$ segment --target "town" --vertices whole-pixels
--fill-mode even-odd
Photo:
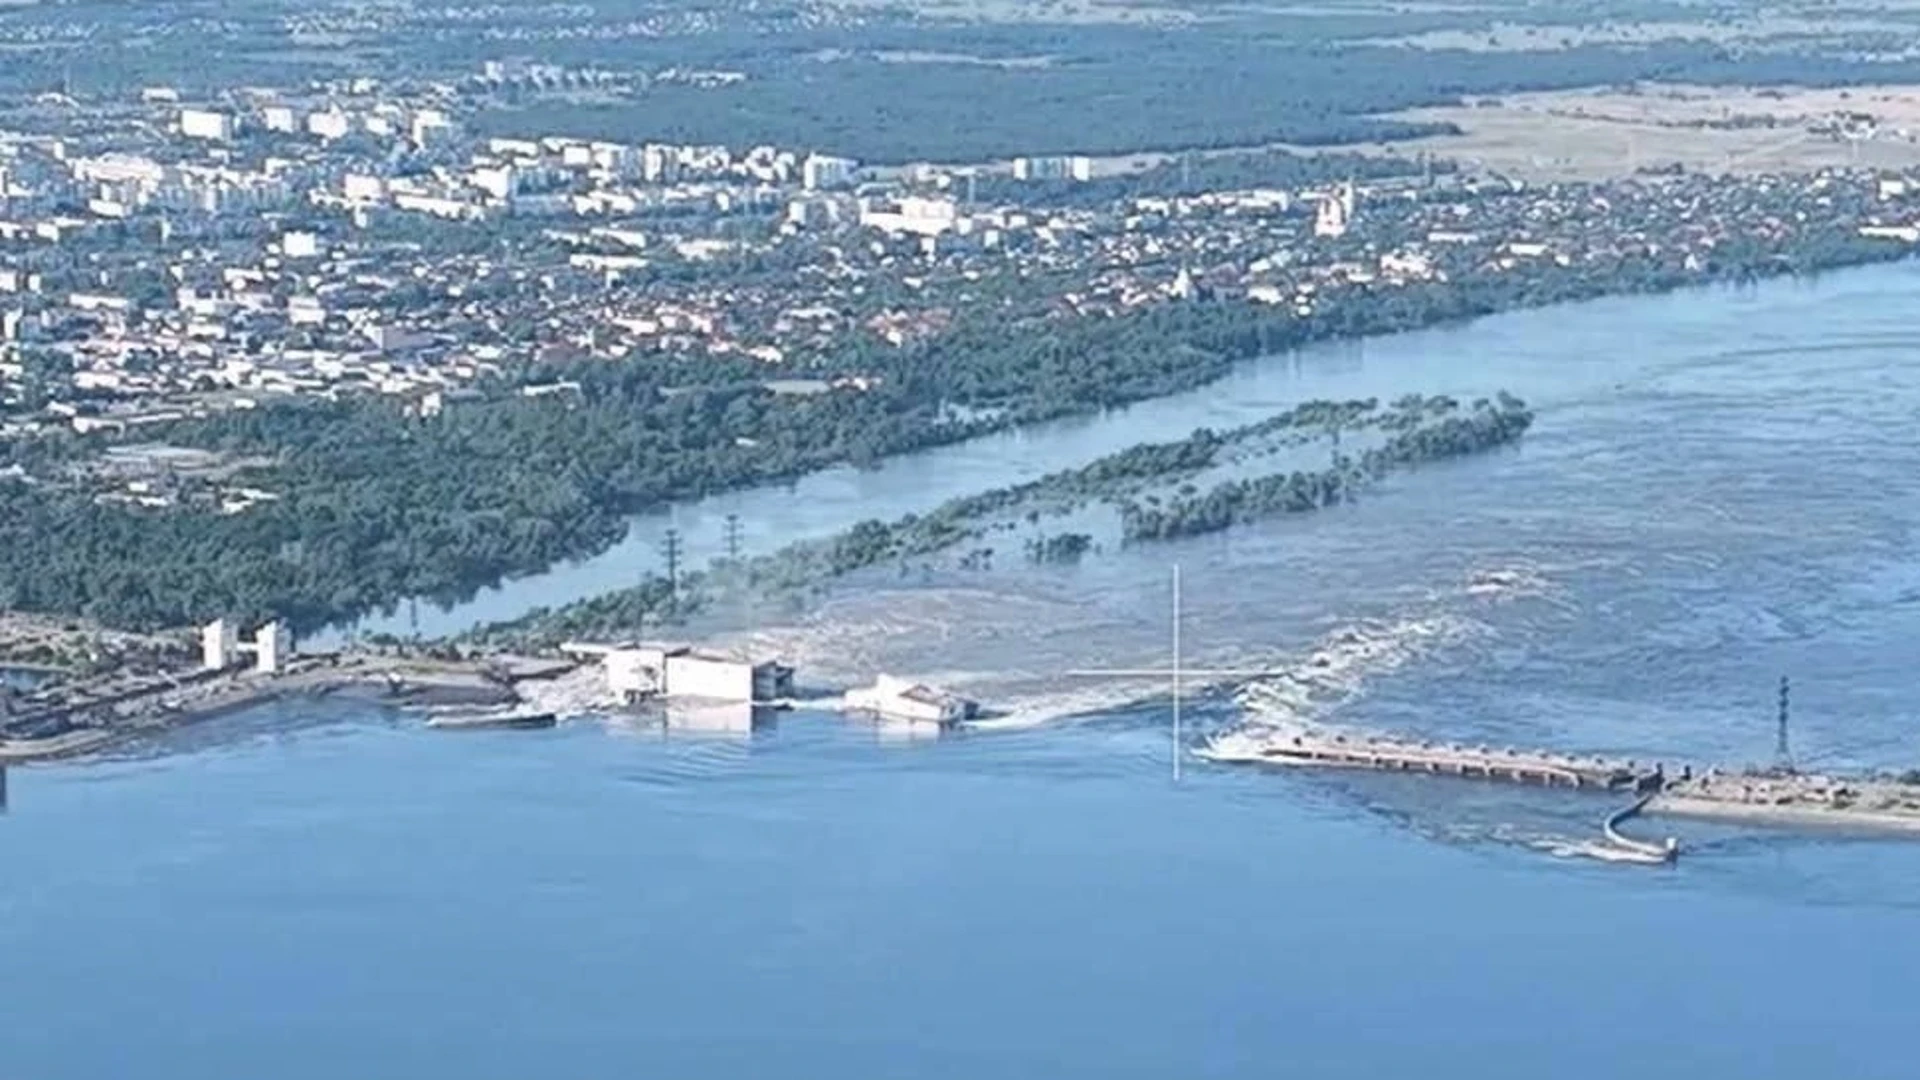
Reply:
[[[371,78],[321,84],[304,96],[243,89],[198,103],[152,87],[131,102],[46,102],[31,111],[36,130],[8,132],[0,144],[0,402],[8,437],[53,431],[136,433],[180,419],[302,395],[385,394],[425,418],[481,392],[568,395],[579,387],[540,375],[542,360],[661,356],[757,362],[778,393],[866,386],[858,357],[982,320],[1081,320],[1206,297],[1279,307],[1305,319],[1340,295],[1432,283],[1471,284],[1554,266],[1598,279],[1643,274],[1647,288],[1819,237],[1875,240],[1893,251],[1920,243],[1920,177],[1874,169],[1754,176],[1631,175],[1609,183],[1534,185],[1420,167],[1390,178],[1201,189],[1213,162],[1181,160],[1139,170],[1085,157],[1040,157],[962,166],[873,167],[812,148],[629,145],[560,137],[484,138],[466,133],[461,110],[475,92],[527,72],[491,61],[467,83],[390,90]],[[138,469],[107,469],[100,496],[162,504],[170,497]],[[1177,194],[1137,194],[1129,178],[1187,175]],[[232,486],[216,501],[236,513],[277,493]]]
[[[614,544],[628,515],[680,498],[796,476],[1196,387],[1241,361],[1322,340],[1402,331],[1518,307],[1895,260],[1920,248],[1920,169],[1892,165],[1710,173],[1656,166],[1597,181],[1524,179],[1430,155],[1256,148],[1107,158],[1069,154],[947,164],[866,164],[823,147],[631,144],[531,131],[499,135],[496,102],[517,87],[600,86],[614,75],[526,61],[484,60],[459,79],[319,79],[299,90],[142,88],[114,95],[39,94],[0,113],[0,423],[0,606],[138,631],[193,626],[215,617],[283,618],[301,635],[418,597],[448,598]],[[1844,109],[1800,118],[1799,141],[1904,149],[1915,133],[1894,120]],[[726,72],[681,69],[648,77],[726,86]]]
[[[1465,1061],[1490,1074],[1902,1077],[1920,847],[1912,642],[1920,633],[1920,363],[1920,3],[1165,0],[0,0],[0,999],[7,1080],[181,1072],[199,1076],[602,1076],[623,1066],[676,1076],[1397,1077]]]

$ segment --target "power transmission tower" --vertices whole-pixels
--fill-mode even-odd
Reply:
[[[677,608],[679,563],[682,550],[681,536],[677,528],[669,527],[665,532],[662,543],[662,552],[666,565],[666,576],[669,587],[669,605]]]
[[[741,551],[742,527],[738,514],[730,513],[725,518],[725,546],[729,562],[738,562]]]
[[[1779,681],[1778,698],[1776,752],[1777,762],[1780,768],[1788,772],[1793,772],[1793,762],[1790,750],[1789,733],[1789,679],[1783,675]]]

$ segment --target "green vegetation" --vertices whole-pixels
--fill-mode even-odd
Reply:
[[[284,496],[231,516],[194,504],[151,510],[98,502],[89,490],[0,483],[0,607],[82,614],[110,624],[142,627],[193,622],[222,613],[254,618],[276,612],[302,630],[416,594],[451,598],[510,571],[529,570],[609,544],[622,533],[621,514],[662,500],[790,476],[854,457],[866,458],[968,433],[964,425],[938,425],[930,409],[914,409],[898,395],[833,394],[781,399],[755,384],[739,384],[667,396],[638,370],[603,371],[576,399],[504,397],[461,405],[432,420],[415,419],[387,401],[303,402],[177,425],[167,436],[179,444],[278,459],[278,464],[243,473],[240,481]]]
[[[192,91],[240,85],[299,85],[316,78],[377,74],[394,80],[460,80],[486,61],[525,55],[551,65],[618,73],[628,91],[584,94],[569,86],[504,88],[490,92],[479,124],[491,133],[571,133],[598,137],[813,148],[875,162],[984,160],[1026,154],[1298,144],[1346,145],[1402,139],[1444,128],[1391,118],[1396,110],[1521,91],[1624,84],[1645,79],[1701,83],[1835,85],[1913,82],[1920,73],[1899,26],[1911,12],[1875,10],[1881,29],[1786,30],[1718,41],[1671,33],[1677,23],[1729,23],[1728,11],[1647,0],[1533,6],[1509,0],[1429,8],[1347,5],[1316,11],[1180,1],[1137,5],[1168,19],[1157,25],[1077,22],[1064,10],[1023,4],[1019,22],[994,23],[991,6],[974,13],[942,7],[938,19],[919,16],[913,6],[631,2],[501,7],[476,20],[433,6],[387,5],[376,17],[337,3],[221,5],[73,0],[0,7],[0,93],[21,95],[71,86],[83,94],[166,84]],[[1649,39],[1545,49],[1423,48],[1395,43],[1402,36],[1445,30],[1481,35],[1501,24],[1569,28],[1619,27],[1648,19]],[[670,69],[725,71],[744,77],[721,87],[652,76]],[[324,48],[300,38],[324,24]]]
[[[1029,560],[1038,564],[1055,564],[1076,563],[1093,548],[1093,539],[1088,533],[1063,533],[1039,539],[1028,540],[1026,550]]]
[[[1503,393],[1493,402],[1479,401],[1463,414],[1452,398],[1405,396],[1383,410],[1377,400],[1307,403],[1257,423],[1222,432],[1200,428],[1181,441],[1140,445],[1031,481],[949,501],[925,515],[908,515],[891,523],[869,519],[826,539],[799,542],[765,556],[685,576],[674,584],[652,577],[641,585],[481,629],[468,637],[478,643],[549,646],[568,638],[619,636],[698,612],[721,590],[775,595],[808,592],[844,575],[897,562],[905,573],[911,561],[962,548],[958,564],[964,570],[988,569],[994,549],[980,546],[990,532],[1023,517],[1028,524],[1096,502],[1118,509],[1128,542],[1201,534],[1279,513],[1298,513],[1334,504],[1368,482],[1397,469],[1490,448],[1519,438],[1532,420],[1523,403]],[[1303,442],[1333,432],[1371,429],[1390,433],[1381,446],[1319,473],[1296,473],[1222,483],[1206,494],[1182,495],[1163,509],[1144,509],[1131,498],[1149,489],[1181,485],[1224,460],[1227,449]],[[1093,536],[1080,531],[1028,538],[1023,548],[1030,563],[1075,563],[1095,548]]]
[[[1282,307],[1227,301],[1158,305],[1110,317],[970,321],[900,349],[864,346],[825,361],[808,374],[876,376],[873,389],[783,396],[750,379],[746,364],[706,364],[705,384],[673,392],[695,367],[682,359],[545,369],[580,381],[579,394],[523,399],[506,387],[423,422],[386,400],[304,401],[176,424],[154,435],[173,443],[272,459],[235,480],[282,496],[241,513],[225,515],[189,501],[156,510],[101,501],[85,486],[0,479],[0,608],[83,616],[128,629],[182,625],[218,616],[286,618],[301,631],[392,605],[412,595],[451,601],[506,576],[601,550],[623,533],[622,515],[668,500],[785,478],[837,463],[870,464],[883,457],[1027,423],[1105,409],[1205,384],[1246,359],[1329,339],[1408,330],[1511,308],[1896,258],[1902,250],[1838,230],[1816,231],[1783,247],[1729,242],[1704,266],[1638,255],[1604,267],[1551,265],[1450,281],[1329,293],[1306,318]],[[0,469],[98,450],[95,438],[52,443],[0,440]]]
[[[780,45],[713,42],[713,62],[749,76],[722,89],[663,84],[630,101],[588,104],[548,98],[480,115],[482,129],[497,134],[564,133],[625,141],[716,141],[818,148],[876,163],[985,161],[1026,154],[1104,154],[1285,144],[1331,146],[1389,142],[1451,131],[1451,125],[1405,121],[1386,115],[1407,108],[1458,103],[1463,97],[1634,83],[1638,81],[1831,85],[1916,81],[1920,61],[1866,61],[1856,57],[1739,52],[1709,41],[1671,39],[1632,45],[1586,45],[1549,50],[1431,49],[1340,40],[1352,27],[1323,41],[1309,20],[1232,20],[1180,27],[868,27],[781,35]],[[899,53],[968,58],[900,62]]]
[[[1124,512],[1125,538],[1131,542],[1199,535],[1277,515],[1312,511],[1345,500],[1367,483],[1397,470],[1427,462],[1477,453],[1517,440],[1532,423],[1532,415],[1519,400],[1502,393],[1496,403],[1480,401],[1465,415],[1449,415],[1435,423],[1414,426],[1406,424],[1381,447],[1364,451],[1357,459],[1343,458],[1329,469],[1311,473],[1298,471],[1255,479],[1227,481],[1202,494],[1183,496],[1164,506],[1126,505]],[[1452,411],[1452,401],[1438,398],[1443,411]]]

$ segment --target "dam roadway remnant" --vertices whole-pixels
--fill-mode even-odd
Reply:
[[[1217,739],[1197,751],[1197,755],[1217,762],[1352,768],[1436,774],[1578,788],[1591,787],[1608,790],[1656,791],[1664,782],[1660,766],[1645,767],[1636,762],[1508,748],[1473,747],[1378,737],[1359,737],[1308,731],[1261,738],[1244,734]]]
[[[1680,849],[1673,838],[1655,844],[1623,836],[1617,826],[1641,814],[1668,784],[1660,765],[1648,768],[1636,762],[1506,748],[1472,747],[1380,737],[1359,737],[1309,730],[1297,732],[1237,733],[1215,738],[1196,751],[1196,756],[1215,762],[1326,768],[1344,768],[1454,776],[1548,786],[1634,792],[1634,802],[1604,818],[1601,830],[1612,859],[1651,864],[1673,863]]]

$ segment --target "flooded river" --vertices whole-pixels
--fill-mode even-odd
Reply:
[[[1655,822],[1690,848],[1675,869],[1626,868],[1580,857],[1609,799],[1403,777],[1264,774],[1190,764],[1170,781],[1167,707],[1157,680],[1075,676],[1075,670],[1166,664],[1171,564],[1184,574],[1186,662],[1275,673],[1191,705],[1200,732],[1265,716],[1681,762],[1770,760],[1777,678],[1794,678],[1793,755],[1805,764],[1920,766],[1920,439],[1920,266],[1903,264],[1751,289],[1614,300],[1269,359],[1201,391],[1105,416],[719,498],[640,521],[620,549],[418,618],[430,635],[622,585],[655,565],[657,537],[671,523],[710,557],[732,512],[758,551],[1070,466],[1135,442],[1252,421],[1308,398],[1516,392],[1538,415],[1519,447],[1394,476],[1355,504],[1184,542],[1104,551],[1071,568],[1023,565],[1014,537],[987,572],[875,570],[798,611],[722,603],[701,632],[782,653],[822,686],[891,671],[963,686],[1008,714],[973,731],[930,741],[803,711],[755,733],[698,733],[588,716],[546,733],[431,733],[406,718],[347,705],[288,705],[219,721],[113,760],[13,771],[0,836],[0,1009],[7,1077],[664,1075],[1382,1077],[1459,1069],[1492,1076],[1907,1076],[1908,1001],[1920,990],[1920,845]]]
[[[1391,398],[1407,393],[1450,394],[1467,400],[1504,388],[1547,410],[1600,400],[1614,387],[1676,365],[1708,359],[1737,319],[1748,350],[1784,347],[1810,339],[1823,349],[1850,350],[1890,336],[1895,343],[1920,337],[1896,312],[1844,329],[1838,339],[1803,325],[1838,290],[1872,291],[1915,272],[1909,267],[1836,277],[1819,286],[1780,282],[1758,290],[1695,292],[1672,297],[1614,299],[1576,307],[1514,313],[1461,327],[1323,346],[1243,364],[1229,377],[1204,388],[1093,417],[1068,420],[893,459],[873,470],[843,468],[816,473],[789,485],[732,492],[633,518],[627,538],[602,554],[487,589],[468,602],[441,609],[427,600],[357,624],[360,631],[436,637],[626,586],[663,569],[662,544],[670,527],[682,535],[688,566],[724,555],[727,516],[740,517],[744,554],[762,554],[801,539],[834,534],[866,518],[889,520],[930,509],[949,499],[1032,479],[1147,441],[1178,440],[1202,425],[1222,429],[1263,419],[1308,399]],[[1862,295],[1856,306],[1870,308],[1874,300]],[[338,641],[338,631],[315,642]]]

